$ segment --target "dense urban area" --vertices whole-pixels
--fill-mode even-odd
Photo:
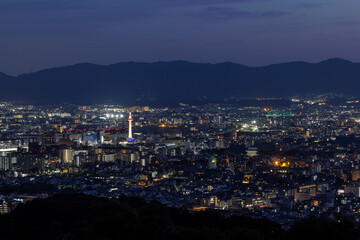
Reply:
[[[184,207],[192,211],[217,210],[226,216],[241,215],[256,218],[267,218],[286,227],[303,218],[311,216],[331,218],[339,214],[353,218],[356,223],[360,220],[360,128],[360,102],[356,99],[339,100],[335,95],[328,94],[292,99],[260,99],[223,101],[219,103],[203,103],[197,105],[182,103],[172,107],[156,107],[140,106],[126,107],[118,105],[94,105],[88,106],[68,104],[54,105],[33,105],[4,102],[0,104],[0,187],[1,201],[0,210],[2,214],[10,212],[20,203],[51,196],[58,193],[82,193],[99,197],[116,198],[123,196],[143,198],[147,202],[154,200],[171,207]]]

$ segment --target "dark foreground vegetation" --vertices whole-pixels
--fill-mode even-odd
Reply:
[[[141,199],[125,197],[115,200],[77,194],[78,195],[59,195],[44,199],[37,199],[19,206],[9,214],[0,216],[0,239],[66,239],[70,240],[83,239],[130,239],[134,240],[141,239],[147,240],[154,239],[160,240],[165,239],[184,240],[201,239],[228,240],[237,239],[262,240],[273,239],[316,240],[343,239],[358,239],[359,230],[350,220],[342,219],[322,219],[312,218],[298,222],[290,229],[285,231],[277,223],[264,219],[254,219],[236,216],[225,218],[218,213],[210,211],[192,213],[184,209],[170,208],[155,202],[147,203]]]

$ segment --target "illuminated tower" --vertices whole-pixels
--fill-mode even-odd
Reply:
[[[126,140],[130,141],[134,141],[134,138],[132,136],[132,123],[133,119],[130,111],[128,120],[129,122],[129,126],[128,135],[128,139]]]

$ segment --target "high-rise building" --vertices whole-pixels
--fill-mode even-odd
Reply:
[[[61,149],[60,155],[61,153],[61,158],[62,162],[67,163],[71,163],[73,160],[73,150],[71,149],[63,149],[62,151]]]
[[[11,157],[11,153],[9,152],[1,152],[0,155],[0,170],[10,170],[12,165]]]
[[[353,181],[358,181],[356,180],[360,179],[360,170],[352,170],[351,172],[351,176]]]
[[[212,156],[211,156],[208,161],[209,165],[209,168],[212,169],[216,169],[217,167],[217,161],[216,157]]]

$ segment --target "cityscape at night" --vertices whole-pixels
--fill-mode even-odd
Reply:
[[[0,159],[2,203],[0,209],[2,214],[10,212],[19,204],[38,198],[44,198],[61,193],[80,193],[109,198],[118,198],[122,196],[139,197],[149,202],[156,201],[169,207],[186,208],[192,211],[203,211],[212,209],[228,215],[242,215],[259,218],[267,218],[287,228],[300,219],[312,216],[333,217],[339,214],[353,218],[355,222],[360,222],[360,158],[359,145],[360,99],[351,98],[335,101],[341,95],[325,94],[291,99],[252,99],[218,103],[206,103],[196,106],[184,103],[171,107],[163,107],[107,105],[29,105],[1,102],[1,155]]]
[[[1,0],[0,8],[0,240],[24,239],[49,240],[239,240],[360,240],[360,95],[359,0],[116,0]]]

